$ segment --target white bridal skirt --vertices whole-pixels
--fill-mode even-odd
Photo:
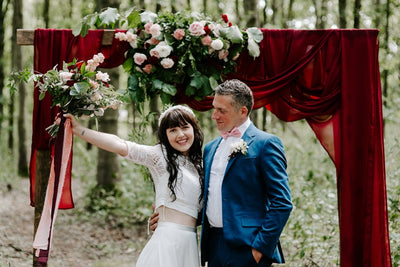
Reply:
[[[151,238],[148,242],[139,256],[135,267],[200,267],[196,228],[191,227],[168,222],[160,222],[158,225]]]

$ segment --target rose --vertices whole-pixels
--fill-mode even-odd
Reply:
[[[189,31],[192,36],[200,36],[205,34],[204,27],[202,23],[198,22],[193,22],[189,27]]]
[[[215,50],[219,50],[223,48],[223,42],[219,39],[215,39],[217,40],[213,40],[210,46]]]
[[[134,58],[134,62],[138,65],[140,66],[141,65],[147,60],[147,56],[145,54],[141,53],[135,53],[133,57]]]
[[[173,37],[178,40],[182,40],[185,35],[185,31],[182,29],[176,29],[173,34]]]
[[[148,74],[150,74],[152,69],[152,65],[150,64],[146,64],[144,68],[143,69],[144,72]]]
[[[170,46],[165,42],[161,42],[153,49],[151,49],[156,51],[154,52],[157,52],[160,58],[164,58],[169,56],[172,51],[172,47]]]
[[[150,29],[153,24],[152,22],[149,22],[144,25],[145,31],[147,34],[150,34]]]
[[[218,58],[222,60],[223,59],[224,59],[229,55],[229,51],[227,50],[220,50],[218,54]]]
[[[226,24],[228,21],[228,16],[225,14],[223,14],[222,17],[223,20]]]
[[[154,24],[150,27],[149,32],[152,36],[152,37],[156,38],[161,35],[161,26],[158,24]]]
[[[69,72],[65,72],[63,71],[59,73],[60,78],[65,82],[71,79],[71,78],[73,74]]]
[[[212,42],[212,38],[208,35],[206,36],[204,36],[201,40],[203,45],[206,46],[210,46]]]
[[[160,64],[166,69],[167,69],[171,68],[174,64],[174,61],[172,59],[168,58],[163,58],[165,59],[161,60]]]

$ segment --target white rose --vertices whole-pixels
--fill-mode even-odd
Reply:
[[[161,60],[160,64],[166,69],[167,69],[171,68],[174,64],[174,61],[172,59],[168,58],[163,58],[165,59]]]
[[[100,108],[94,111],[94,115],[100,117],[98,116],[103,116],[104,114],[104,109]]]
[[[157,38],[161,33],[161,26],[158,24],[154,24],[150,27],[149,31],[152,36],[152,37]]]
[[[172,47],[170,46],[165,42],[160,42],[155,48],[156,52],[157,51],[160,58],[164,58],[169,56],[172,51]]]
[[[217,40],[213,40],[211,44],[211,48],[213,48],[215,50],[221,50],[223,47],[223,42],[219,39],[215,39]]]

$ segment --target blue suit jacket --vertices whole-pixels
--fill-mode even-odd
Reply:
[[[248,145],[247,155],[238,154],[229,160],[222,185],[223,235],[227,242],[235,246],[249,246],[256,249],[274,262],[283,263],[284,259],[279,244],[279,238],[292,210],[292,204],[286,169],[286,160],[282,143],[278,137],[264,132],[258,129],[251,123],[242,138]],[[209,226],[206,211],[211,166],[217,147],[223,138],[219,137],[206,145],[204,151],[205,187],[203,213],[202,220],[201,243],[201,256],[202,266],[208,259],[207,243]]]

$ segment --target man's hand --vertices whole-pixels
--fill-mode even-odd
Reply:
[[[252,254],[257,264],[259,263],[263,255],[262,253],[257,250],[253,248],[252,249]]]
[[[149,221],[149,227],[152,232],[157,228],[159,217],[159,213],[157,212],[155,212],[150,216]],[[154,203],[152,206],[154,212]]]

